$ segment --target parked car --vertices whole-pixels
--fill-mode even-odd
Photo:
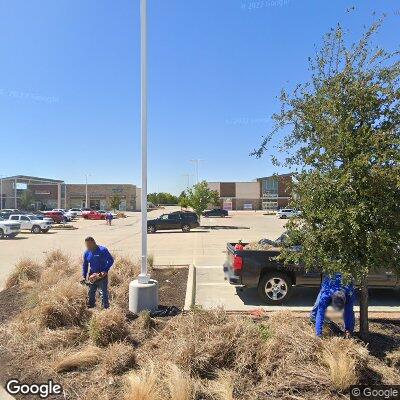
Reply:
[[[256,287],[260,297],[265,303],[278,305],[284,303],[290,296],[294,286],[315,287],[320,287],[322,280],[322,274],[320,270],[308,271],[301,265],[284,265],[284,263],[276,260],[276,258],[280,253],[279,247],[273,247],[269,250],[238,250],[234,248],[237,243],[227,243],[227,257],[223,267],[226,279],[233,285],[241,285],[247,288]],[[392,289],[400,287],[400,278],[392,273],[384,271],[369,274],[368,283],[369,287],[374,288]],[[282,236],[275,241],[265,241],[278,244],[281,243]],[[246,247],[246,242],[241,244]]]
[[[116,217],[117,219],[117,214],[115,213],[110,212],[112,211],[98,210],[99,213],[104,214],[111,213],[111,214],[115,220]]]
[[[63,212],[59,211],[43,211],[44,218],[45,217],[50,218],[56,223],[61,223],[65,222],[64,216]]]
[[[75,213],[76,216],[78,217],[82,216],[82,209],[78,208],[72,208],[67,211]]]
[[[202,215],[205,217],[223,217],[221,218],[228,216],[228,211],[220,208],[215,208],[213,209],[204,211]]]
[[[23,214],[12,214],[8,220],[14,221],[18,221],[21,227],[21,230],[28,230],[36,234],[41,233],[46,233],[50,230],[52,226],[52,222],[38,219],[35,215]]]
[[[16,209],[2,209],[1,211],[3,212],[16,214],[16,213],[20,214],[21,212],[20,210]]]
[[[147,227],[148,233],[153,233],[159,230],[167,230],[180,229],[184,232],[189,232],[190,230],[199,226],[198,216],[193,212],[178,211],[168,214],[163,214],[156,219],[148,220]]]
[[[10,215],[15,214],[24,214],[26,213],[17,209],[2,209],[0,212],[0,217],[2,217],[4,219],[8,220]]]
[[[83,208],[82,211],[82,215],[84,218],[84,215],[90,213],[92,211],[96,211],[88,208]]]
[[[54,209],[51,211],[62,212],[67,219],[67,221],[71,221],[71,220],[76,218],[77,216],[78,215],[74,212],[69,210],[61,209]]]
[[[0,217],[6,220],[8,220],[10,215],[14,213],[7,211],[0,211]]]
[[[37,219],[42,220],[49,222],[54,223],[53,219],[49,217],[47,217],[42,214],[34,214]]]
[[[93,220],[104,220],[106,217],[106,213],[93,210],[89,211],[87,211],[82,214],[82,215],[84,219]]]
[[[278,211],[277,214],[280,219],[283,219],[297,217],[301,215],[301,212],[297,210],[288,208],[286,208]]]
[[[19,234],[21,229],[21,224],[0,217],[0,239],[3,239],[4,237],[13,238]]]

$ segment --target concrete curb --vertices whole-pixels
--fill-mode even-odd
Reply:
[[[195,296],[196,288],[196,268],[193,264],[189,266],[188,276],[185,299],[184,310],[190,310],[195,304],[195,300],[196,294]]]

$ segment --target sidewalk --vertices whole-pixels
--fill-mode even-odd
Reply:
[[[206,309],[221,307],[228,311],[247,311],[257,309],[261,309],[269,311],[288,310],[299,312],[310,311],[315,301],[318,292],[318,288],[293,288],[292,295],[285,305],[279,306],[272,306],[263,304],[260,300],[256,288],[243,289],[229,284],[224,278],[224,274],[221,266],[196,266],[195,271],[195,295],[194,293],[195,304],[201,306]],[[371,290],[369,305],[369,312],[400,313],[400,294],[398,291],[386,290]],[[359,306],[355,306],[355,312],[359,310]]]

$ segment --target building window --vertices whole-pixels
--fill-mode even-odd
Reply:
[[[264,197],[269,197],[267,196],[273,197],[277,197],[278,195],[278,178],[276,177],[269,177],[263,180],[262,181],[262,192]]]
[[[277,210],[278,208],[278,202],[276,201],[263,201],[262,206],[263,210]]]

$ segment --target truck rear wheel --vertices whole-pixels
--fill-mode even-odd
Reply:
[[[258,288],[258,293],[262,300],[268,304],[275,305],[279,305],[283,303],[290,297],[292,289],[291,281],[289,277],[283,273],[275,272],[271,272],[262,276],[259,283]]]

